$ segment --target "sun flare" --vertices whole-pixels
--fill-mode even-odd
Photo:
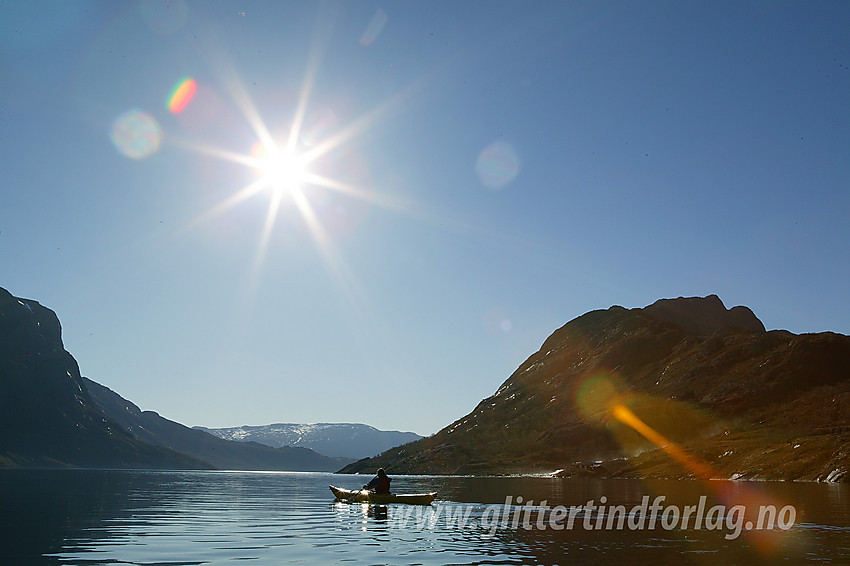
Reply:
[[[251,154],[255,161],[255,167],[261,179],[261,183],[276,193],[290,193],[295,190],[301,189],[309,174],[306,161],[303,156],[288,148],[269,147],[258,141],[251,149]]]

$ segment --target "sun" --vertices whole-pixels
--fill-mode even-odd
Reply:
[[[273,144],[264,144],[258,141],[251,149],[251,155],[253,159],[253,166],[260,177],[260,183],[277,195],[289,194],[302,188],[309,176],[309,171],[305,157],[297,153],[294,149],[287,147],[281,148]]]

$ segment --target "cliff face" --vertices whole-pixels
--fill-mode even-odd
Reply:
[[[643,433],[616,416],[613,406],[624,406],[653,431],[699,458],[716,477],[767,477],[779,479],[839,479],[847,476],[850,460],[850,337],[831,333],[796,335],[783,331],[766,332],[763,325],[746,306],[727,310],[718,297],[664,299],[642,309],[612,308],[583,314],[553,333],[495,392],[467,415],[430,437],[344,468],[343,472],[372,471],[380,465],[395,473],[513,473],[564,470],[563,474],[602,473],[609,476],[690,477],[695,473],[671,459]]]
[[[86,389],[76,361],[63,347],[59,320],[54,312],[35,301],[13,297],[8,291],[0,288],[0,465],[125,467],[208,468],[208,464],[182,454],[141,442],[126,433],[96,407]]]
[[[0,466],[208,469],[212,468],[262,470],[331,471],[352,460],[326,457],[305,448],[274,448],[259,444],[228,441],[166,419],[151,411],[141,411],[137,406],[105,387],[81,376],[77,362],[64,348],[61,337],[61,326],[55,312],[34,301],[14,297],[4,289],[0,289]]]

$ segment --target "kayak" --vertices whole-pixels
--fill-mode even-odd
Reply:
[[[416,494],[378,494],[365,490],[349,490],[332,486],[328,486],[337,499],[353,502],[363,502],[379,504],[394,503],[399,503],[423,505],[430,505],[436,496],[436,492]]]
[[[398,503],[422,505],[430,505],[437,495],[435,492],[416,494],[378,494],[363,490],[349,490],[340,488],[333,486],[328,486],[337,499],[353,502],[362,502],[379,504],[394,503]]]

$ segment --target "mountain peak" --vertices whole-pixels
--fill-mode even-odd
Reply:
[[[349,458],[361,458],[375,455],[397,446],[423,438],[413,432],[383,431],[369,425],[354,423],[321,423],[309,424],[287,423],[275,423],[269,425],[214,428],[194,427],[223,439],[242,441],[251,441],[277,448],[287,446],[308,448],[327,456]]]
[[[846,400],[850,390],[850,337],[829,333],[797,335],[787,332],[768,332],[748,307],[727,308],[716,295],[658,300],[648,307],[628,309],[619,306],[587,312],[556,330],[491,396],[481,401],[472,411],[430,437],[353,464],[342,472],[361,472],[383,467],[395,473],[507,474],[563,470],[562,475],[600,474],[615,477],[697,477],[697,473],[668,458],[659,436],[706,461],[714,478],[751,477],[778,479],[850,478],[847,456],[850,437],[846,424],[850,416]],[[601,461],[603,466],[587,468],[587,464]]]
[[[680,297],[673,299],[659,299],[654,303],[642,309],[643,313],[657,320],[674,324],[692,335],[707,336],[727,327],[740,328],[748,331],[761,333],[766,331],[764,325],[747,306],[738,306],[728,309],[717,295],[712,294],[705,297]]]

